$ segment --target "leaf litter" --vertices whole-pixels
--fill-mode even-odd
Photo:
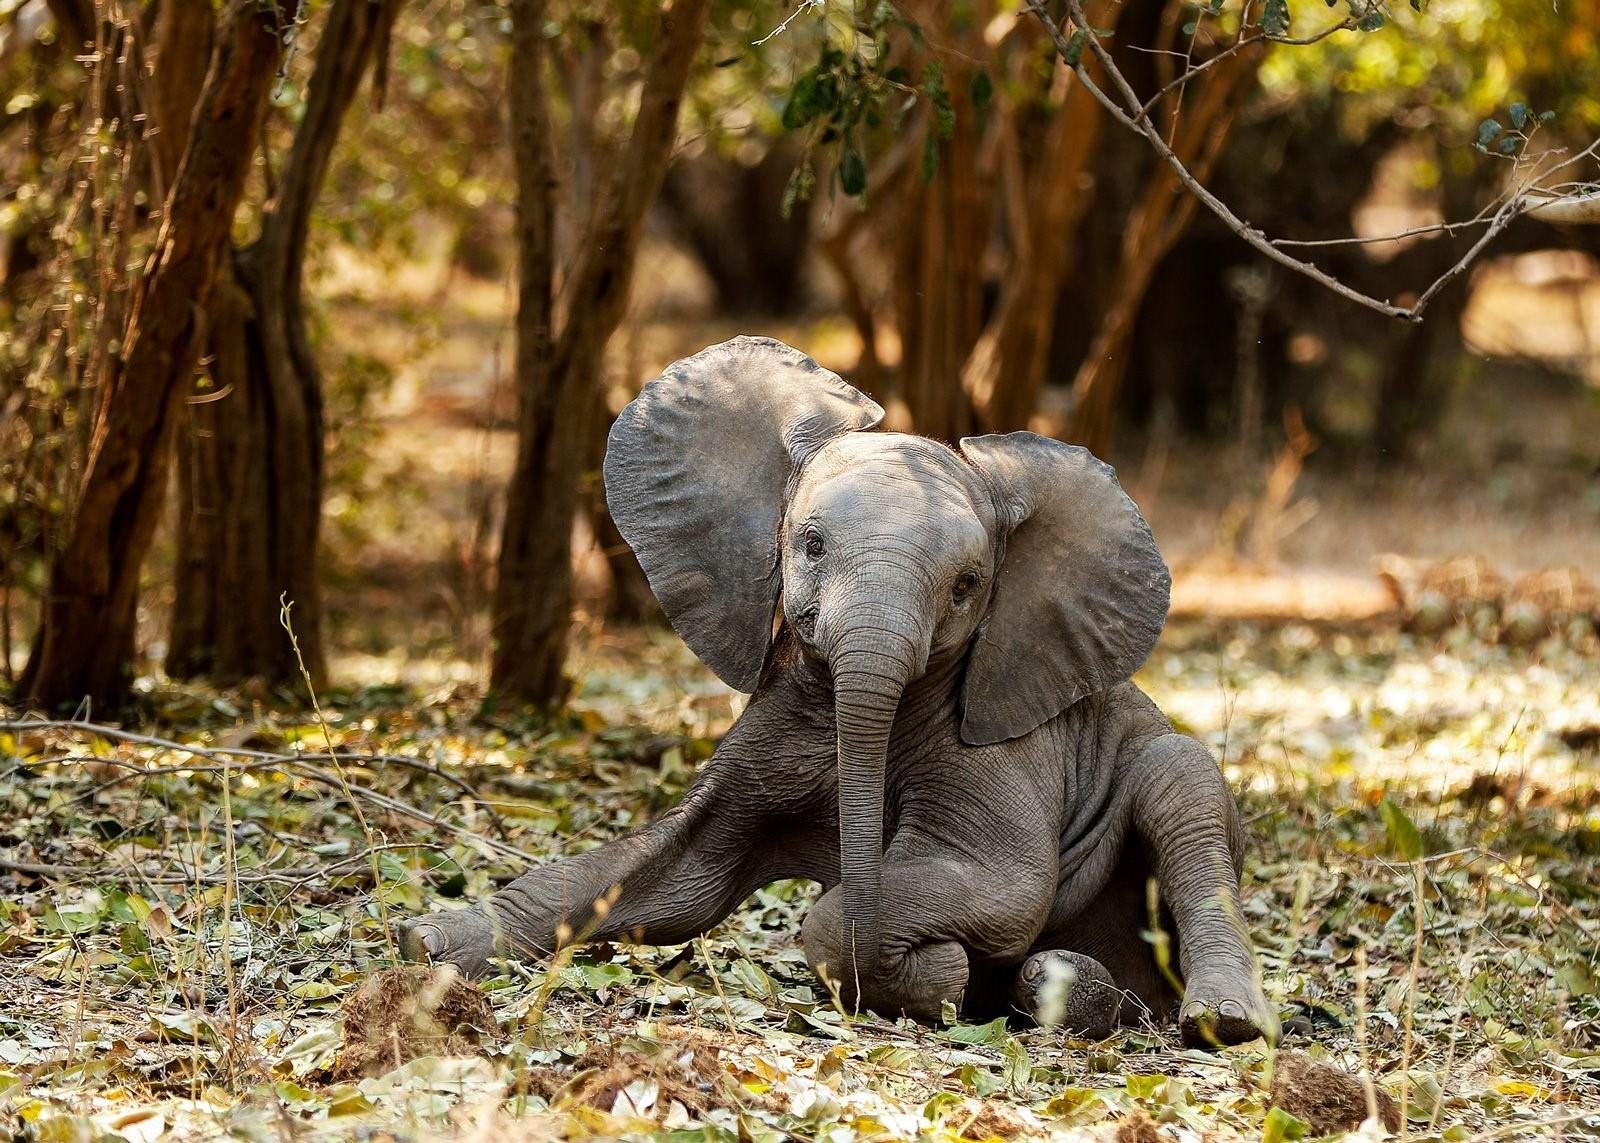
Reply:
[[[576,702],[560,719],[485,709],[470,687],[418,694],[387,686],[324,694],[329,735],[296,708],[164,683],[144,684],[138,725],[100,729],[12,720],[0,737],[0,1137],[76,1140],[388,1133],[398,1138],[516,1134],[689,1139],[1299,1139],[1353,1125],[1355,1138],[1381,1138],[1390,1104],[1409,1138],[1451,1140],[1600,1137],[1600,659],[1591,636],[1498,646],[1462,622],[1438,634],[1278,625],[1176,625],[1139,679],[1181,728],[1206,740],[1223,759],[1251,831],[1245,903],[1269,993],[1287,1020],[1289,1056],[1257,1043],[1215,1055],[1182,1048],[1171,1027],[1128,1028],[1097,1044],[997,1022],[933,1028],[840,1011],[808,971],[796,934],[815,887],[798,882],[770,885],[704,939],[676,949],[606,945],[571,951],[472,986],[393,965],[392,924],[403,917],[480,898],[534,863],[585,850],[650,819],[674,802],[739,706],[669,638],[613,634],[585,649]]]

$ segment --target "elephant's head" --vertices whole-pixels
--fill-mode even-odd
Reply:
[[[1026,432],[966,438],[957,451],[925,438],[871,430],[884,415],[877,404],[802,353],[769,338],[739,337],[673,364],[623,411],[612,430],[604,467],[608,505],[674,628],[729,686],[755,690],[774,636],[777,607],[807,653],[828,664],[835,692],[845,916],[863,974],[876,967],[886,751],[903,690],[935,664],[966,668],[960,692],[960,733],[970,744],[989,744],[1026,734],[1079,700],[1129,677],[1145,660],[1165,623],[1170,580],[1148,527],[1107,466],[1084,450]]]

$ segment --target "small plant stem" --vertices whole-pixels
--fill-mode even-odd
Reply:
[[[351,789],[333,743],[330,728],[324,715],[292,625],[291,610],[293,605],[286,593],[280,596],[280,621],[289,638],[317,720],[323,735],[329,759],[344,794],[355,814],[367,846],[374,886],[374,893],[389,960],[396,962],[400,959],[389,917],[380,870],[376,837],[363,811],[359,800]]]
[[[1403,1140],[1408,1134],[1408,1119],[1410,1088],[1410,1069],[1412,1060],[1417,988],[1420,975],[1422,952],[1425,930],[1425,870],[1422,861],[1413,861],[1411,865],[1413,876],[1413,905],[1414,919],[1413,950],[1408,979],[1401,1072],[1400,1122],[1400,1133]]]
[[[1361,1068],[1360,1076],[1366,1101],[1369,1121],[1376,1121],[1379,1115],[1375,1087],[1371,1072],[1367,1025],[1368,1019],[1367,982],[1368,962],[1366,948],[1363,944],[1356,947],[1355,956],[1357,975],[1356,987],[1357,997],[1357,1037]]]
[[[715,992],[721,1004],[729,1033],[736,1034],[737,1027],[731,1008],[717,972],[717,967],[705,938],[702,934],[696,941],[700,953],[704,961]]]

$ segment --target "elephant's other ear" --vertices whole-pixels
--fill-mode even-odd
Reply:
[[[829,440],[848,431],[873,427],[884,415],[876,403],[801,352],[770,338],[737,337],[672,364],[620,413],[611,429],[603,470],[608,508],[620,531],[634,551],[670,623],[697,655],[730,686],[746,692],[755,689],[771,637],[780,576],[777,542],[786,496],[799,469]]]
[[[986,744],[1024,735],[1082,698],[1127,679],[1144,663],[1165,625],[1171,578],[1145,519],[1117,481],[1114,470],[1086,450],[1028,432],[965,438],[960,451],[987,477],[997,493],[1002,528],[1009,528],[989,614],[973,645],[964,686],[962,736],[969,744]]]

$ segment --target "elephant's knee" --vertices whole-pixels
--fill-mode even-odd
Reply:
[[[912,945],[886,937],[880,949],[875,968],[865,974],[859,971],[857,958],[843,935],[842,894],[836,889],[824,894],[802,923],[802,938],[808,963],[827,988],[847,1007],[861,1006],[890,1017],[904,1015],[928,1022],[938,1021],[946,1001],[959,1007],[968,982],[969,968],[967,952],[959,942],[946,940]]]

